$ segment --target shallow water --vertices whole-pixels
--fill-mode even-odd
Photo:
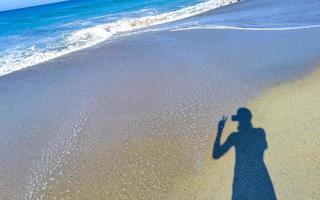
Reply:
[[[193,0],[183,1],[179,0],[171,1],[160,0],[154,1],[121,1],[101,0],[89,1],[67,1],[54,4],[10,11],[0,12],[0,76],[79,50],[89,47],[131,31],[139,31],[144,28],[156,25],[155,29],[201,28],[201,27],[256,30],[256,29],[271,30],[284,30],[300,28],[320,27],[319,2],[315,0],[307,1],[280,1],[267,0],[259,1],[241,2],[226,9],[222,8],[212,13],[206,13],[199,17],[191,17],[233,2],[235,0],[213,0],[205,1]],[[182,22],[166,24],[180,19],[187,19]]]
[[[65,1],[53,4],[15,10],[0,12],[0,76],[58,57],[69,53],[75,51],[95,45],[121,33],[139,29],[153,25],[160,24],[188,17],[222,6],[233,1],[230,0],[211,0],[207,1],[191,0],[184,1],[178,0],[171,1],[163,0],[126,1],[104,0],[96,0],[92,1],[82,0],[76,1]]]

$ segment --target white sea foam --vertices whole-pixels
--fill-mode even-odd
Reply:
[[[0,63],[0,76],[43,62],[75,51],[95,45],[104,41],[113,36],[126,32],[151,26],[174,21],[196,15],[231,3],[235,3],[237,0],[209,0],[196,5],[187,7],[174,11],[155,15],[136,18],[132,18],[122,19],[111,23],[103,24],[88,28],[76,31],[65,37],[58,44],[48,44],[46,48],[41,49],[35,46],[22,51],[11,51],[1,58]]]
[[[214,25],[196,25],[194,26],[182,27],[178,27],[170,31],[180,31],[191,30],[210,29],[222,29],[239,30],[258,31],[277,31],[296,30],[305,29],[320,28],[320,25],[311,25],[301,26],[283,27],[248,27],[232,26]]]
[[[88,115],[87,111],[83,111],[79,113],[79,117],[72,123],[70,127],[67,127],[57,139],[53,141],[49,144],[42,150],[39,158],[35,160],[33,166],[30,171],[29,182],[27,183],[26,192],[25,196],[20,198],[27,200],[41,200],[46,199],[47,191],[49,189],[58,183],[59,177],[63,175],[65,179],[69,176],[63,171],[65,166],[68,164],[71,159],[71,154],[78,154],[82,151],[79,144],[79,137],[81,136],[82,130],[86,124]],[[63,191],[68,191],[67,185],[65,186]]]

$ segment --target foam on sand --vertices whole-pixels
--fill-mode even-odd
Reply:
[[[174,29],[172,29],[172,31],[176,31],[193,30],[199,30],[204,29],[202,30],[217,29],[221,29],[238,30],[257,31],[279,31],[298,30],[305,29],[320,28],[320,25],[311,25],[301,26],[283,27],[247,27],[233,26],[215,25],[194,25],[196,26],[184,27],[178,27]]]

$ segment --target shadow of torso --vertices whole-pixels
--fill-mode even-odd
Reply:
[[[233,142],[235,148],[236,156],[236,161],[234,170],[233,189],[232,200],[275,200],[276,196],[274,190],[270,177],[263,159],[265,149],[267,148],[267,144],[264,130],[260,128],[251,128],[244,130],[239,130],[238,132],[232,133],[230,138]]]

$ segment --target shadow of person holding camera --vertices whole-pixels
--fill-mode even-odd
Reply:
[[[214,143],[212,155],[213,159],[218,159],[224,155],[231,147],[235,147],[235,162],[233,184],[232,200],[276,200],[276,196],[273,185],[264,161],[264,152],[267,148],[267,145],[265,131],[261,128],[254,128],[251,123],[252,115],[250,110],[246,108],[239,108],[236,115],[232,115],[232,121],[238,121],[238,131],[231,133],[225,142],[221,145],[221,136],[228,117],[223,116],[222,120],[219,122],[218,127],[217,135]]]

